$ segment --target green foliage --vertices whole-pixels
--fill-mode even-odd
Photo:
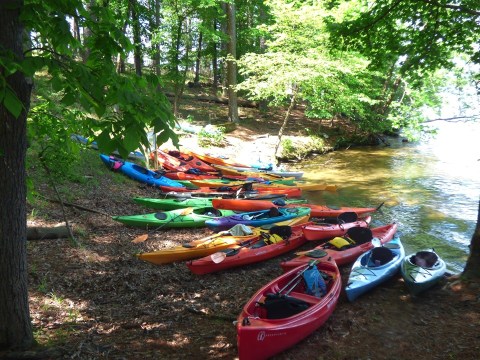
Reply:
[[[223,146],[224,142],[225,127],[219,126],[215,128],[213,132],[210,128],[207,132],[203,127],[198,134],[198,144],[203,147],[216,146]]]
[[[322,153],[326,151],[325,143],[321,137],[312,132],[308,131],[309,135],[305,137],[296,137],[293,141],[293,139],[287,137],[282,139],[281,144],[281,151],[280,158],[286,158],[291,159],[295,158],[300,160],[304,158],[313,153]]]

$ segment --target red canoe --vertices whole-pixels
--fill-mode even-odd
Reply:
[[[288,252],[297,248],[306,242],[305,238],[302,231],[302,227],[311,223],[306,223],[294,226],[278,226],[270,228],[270,234],[276,234],[282,231],[287,231],[292,233],[278,242],[272,243],[267,239],[258,238],[239,246],[233,245],[217,253],[195,260],[187,262],[188,268],[195,274],[200,275],[220,271],[226,269],[263,261]]]
[[[270,201],[255,201],[232,199],[218,199],[212,202],[212,206],[218,209],[225,209],[237,211],[254,211],[270,209],[272,207],[279,206]],[[354,212],[358,215],[362,215],[377,211],[382,205],[375,208],[364,208],[342,207],[335,207],[335,208],[322,205],[306,204],[290,204],[289,207],[301,206],[302,207],[309,207],[311,210],[311,217],[336,217],[345,212]],[[255,190],[263,191],[260,189],[266,189],[258,187]]]
[[[327,278],[326,283],[327,293],[323,296],[319,297],[307,294],[302,273],[310,264],[305,264],[278,277],[263,287],[247,302],[237,320],[237,347],[240,360],[257,360],[269,358],[291,347],[302,340],[325,323],[333,312],[337,304],[341,291],[341,278],[339,270],[334,260],[323,260],[314,265]],[[296,309],[286,313],[285,308]]]
[[[354,261],[362,254],[373,248],[372,239],[374,238],[378,238],[382,244],[383,244],[391,240],[397,231],[397,224],[393,223],[384,226],[371,229],[365,228],[352,228],[347,231],[347,235],[357,242],[351,247],[341,250],[335,247],[328,242],[324,244],[320,245],[309,251],[302,252],[299,256],[289,261],[285,261],[280,264],[284,272],[288,271],[296,267],[307,263],[313,259],[322,259],[330,257],[335,260],[338,266],[348,264]]]
[[[342,236],[346,234],[349,229],[355,227],[368,227],[371,221],[371,215],[363,218],[357,218],[355,213],[347,213],[349,212],[339,215],[339,220],[335,223],[320,223],[314,222],[310,224],[303,227],[303,233],[306,239],[306,240],[313,241],[330,239],[338,236]],[[349,222],[348,220],[342,221],[342,215],[346,214],[354,214],[355,216]]]

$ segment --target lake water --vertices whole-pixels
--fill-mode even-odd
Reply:
[[[432,124],[439,130],[435,137],[426,139],[416,143],[402,143],[400,139],[390,139],[391,146],[369,147],[337,151],[303,162],[294,168],[304,171],[304,178],[313,181],[339,185],[338,192],[307,192],[303,194],[312,203],[340,206],[375,206],[385,202],[380,211],[373,215],[372,228],[395,221],[399,226],[399,234],[405,247],[407,254],[426,248],[434,248],[447,263],[448,271],[456,273],[462,271],[468,256],[468,248],[475,228],[480,196],[480,123],[450,123],[440,122]]]

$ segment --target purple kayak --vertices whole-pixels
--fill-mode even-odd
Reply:
[[[250,212],[246,212],[224,217],[218,217],[207,220],[204,224],[213,231],[221,231],[229,229],[235,225],[242,224],[249,226],[256,227],[288,220],[298,217],[309,216],[311,209],[306,207],[281,207],[279,208],[273,207],[270,209]]]

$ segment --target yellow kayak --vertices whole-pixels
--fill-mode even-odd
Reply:
[[[235,169],[231,167],[219,165],[212,164],[213,167],[218,170],[224,175],[245,175],[243,176],[262,178],[270,180],[280,179],[284,179],[285,177],[277,174],[271,173],[267,171],[258,171],[247,169],[249,170],[240,170],[240,168]]]
[[[201,239],[194,240],[185,244],[152,252],[137,254],[138,259],[159,265],[202,257],[209,255],[236,244],[240,244],[244,242],[253,240],[259,237],[262,232],[268,233],[270,227],[277,225],[285,225],[292,226],[308,222],[310,216],[308,215],[273,224],[272,225],[259,228],[249,227],[238,227],[234,232],[233,228]],[[246,228],[250,230],[250,234],[245,233],[241,234]],[[240,234],[233,236],[231,232]]]

